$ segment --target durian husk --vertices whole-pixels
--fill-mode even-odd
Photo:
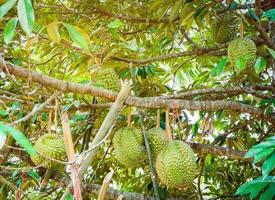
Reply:
[[[225,12],[217,16],[211,25],[212,33],[212,38],[216,43],[221,44],[227,43],[235,38],[239,30],[239,21],[237,17],[233,14],[229,12]]]
[[[148,130],[147,134],[149,142],[151,149],[152,156],[155,163],[158,154],[164,149],[169,142],[168,137],[167,139],[166,133],[163,129],[159,128],[153,128],[149,130]]]
[[[169,143],[157,157],[156,166],[156,171],[161,184],[165,186],[170,189],[182,189],[190,186],[197,175],[198,169],[196,162],[196,158],[194,153],[189,145],[182,141],[174,140]]]
[[[127,128],[122,128],[117,131],[114,135],[113,142],[114,152],[114,156],[116,160],[126,167],[132,168],[136,168],[141,166],[144,161],[144,150],[143,142],[144,142],[142,134],[140,130],[133,127],[125,127]]]
[[[112,68],[107,68],[101,67],[96,69],[91,72],[92,85],[102,88],[110,90],[114,92],[119,92],[120,88],[120,82],[119,77],[115,70]],[[96,118],[94,122],[94,129],[99,129],[104,120],[107,115],[108,111],[108,109],[98,109],[96,113]],[[96,99],[99,104],[107,103],[109,102],[108,99],[97,97]]]
[[[41,165],[47,168],[56,168],[60,167],[60,163],[51,160],[47,158],[49,158],[57,160],[64,161],[66,156],[66,152],[64,139],[56,134],[45,134],[36,141],[33,147],[37,153],[36,154],[31,156],[31,160],[33,161],[35,165]]]
[[[118,92],[120,89],[120,84],[119,77],[115,70],[112,68],[108,68],[100,67],[91,72],[92,85],[102,88],[110,90],[114,92]],[[98,103],[106,103],[109,101],[106,99],[102,98],[98,97],[100,98],[96,98],[96,99]]]
[[[230,42],[228,48],[228,58],[230,62],[231,63],[235,65],[236,61],[239,59],[245,59],[246,63],[246,67],[250,67],[254,65],[256,58],[257,48],[254,42],[250,38],[244,37],[246,38],[238,38]]]

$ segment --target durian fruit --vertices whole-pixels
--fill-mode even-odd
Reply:
[[[122,128],[118,130],[115,134],[113,139],[114,149],[114,157],[123,165],[130,168],[134,168],[138,167],[143,163],[144,159],[144,155],[143,136],[140,130],[137,129],[132,127],[125,127],[127,128]]]
[[[92,80],[92,84],[97,87],[99,87],[117,92],[120,90],[120,84],[119,77],[115,70],[112,68],[105,68],[101,67],[91,72]],[[101,98],[97,98],[97,101],[100,103],[107,103],[108,101],[107,99]]]
[[[119,92],[120,88],[120,84],[119,77],[115,70],[112,68],[105,68],[101,67],[91,72],[92,84],[97,87],[100,87],[106,89],[111,90],[115,92]],[[108,111],[106,110],[97,110],[97,115],[99,114],[100,116],[95,119],[94,125],[94,129],[99,129],[104,120],[107,115]],[[98,97],[97,99],[96,97],[97,102],[101,104],[106,103],[109,101],[107,99]]]
[[[238,30],[239,21],[237,17],[231,13],[230,12],[226,12],[224,13],[217,16],[219,17],[215,18],[215,19],[211,26],[212,30],[212,37],[214,41],[215,42],[221,44],[227,43],[235,38],[237,34],[239,29]]]
[[[35,165],[42,165],[48,168],[54,167],[58,166],[58,163],[50,160],[46,158],[47,157],[52,159],[65,161],[64,160],[66,156],[65,143],[62,137],[59,136],[55,134],[45,134],[36,141],[34,145],[34,149],[38,152],[35,155],[31,156],[31,160],[33,161]],[[46,157],[42,156],[43,155],[47,156]]]
[[[230,63],[234,64],[235,66],[236,61],[240,59],[244,59],[246,62],[246,67],[252,66],[254,63],[256,59],[256,55],[257,49],[255,43],[251,39],[244,37],[246,38],[238,38],[234,40],[231,42],[230,43],[228,47],[228,56]]]
[[[94,129],[99,129],[101,125],[106,117],[108,113],[108,112],[107,108],[106,110],[97,110],[100,111],[96,114],[96,118],[94,122]]]
[[[168,143],[169,141],[167,137],[166,138],[166,133],[163,129],[159,128],[153,128],[149,130],[148,130],[147,134],[151,149],[153,160],[156,161],[157,156],[163,149]]]
[[[161,184],[165,186],[170,189],[182,189],[188,187],[193,181],[197,174],[197,168],[196,159],[194,154],[190,146],[182,141],[174,140],[168,144],[158,156],[156,163],[156,171]]]

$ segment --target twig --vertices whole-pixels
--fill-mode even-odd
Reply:
[[[24,193],[24,191],[19,188],[18,188],[3,177],[1,175],[0,177],[0,183],[1,181],[4,185],[5,184],[14,190],[16,190],[16,191],[21,193],[22,194],[29,200],[31,199]]]
[[[204,169],[205,163],[205,157],[202,157],[201,160],[202,164],[200,172],[198,177],[198,181],[197,185],[199,194],[200,196],[200,200],[203,200],[203,195],[201,189],[201,177]]]
[[[58,97],[61,93],[59,90],[58,92],[56,92],[49,98],[43,103],[42,104],[38,106],[39,105],[34,106],[33,110],[30,113],[23,117],[11,123],[10,122],[10,126],[15,126],[23,122],[28,120],[32,117],[37,113],[41,111],[41,110],[53,100]]]
[[[68,159],[70,162],[74,162],[71,164],[72,182],[73,182],[74,194],[75,200],[80,200],[82,199],[81,188],[81,184],[79,179],[78,170],[78,165],[75,161],[74,163],[75,158],[75,154],[73,142],[71,132],[71,128],[70,128],[68,116],[66,112],[62,112],[61,115],[62,126],[63,128],[64,140],[65,142]]]
[[[105,200],[105,198],[107,191],[109,187],[109,185],[113,176],[114,172],[115,171],[112,171],[108,173],[105,177],[103,181],[103,183],[100,189],[99,194],[97,200]]]
[[[173,140],[172,133],[170,125],[169,114],[169,108],[167,108],[165,112],[165,121],[166,135],[169,141],[172,141]]]

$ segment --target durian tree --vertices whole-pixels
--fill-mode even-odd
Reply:
[[[273,0],[240,1],[200,0],[84,0],[71,1],[53,0],[0,0],[0,183],[0,199],[64,199],[177,199],[273,199],[275,194],[274,164],[275,160],[275,5]]]

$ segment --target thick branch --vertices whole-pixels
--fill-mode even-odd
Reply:
[[[153,196],[148,195],[140,193],[130,192],[124,192],[111,188],[110,187],[107,191],[106,197],[108,197],[105,199],[115,200],[121,195],[123,195],[123,200],[155,200],[155,197]],[[83,187],[83,192],[86,193],[87,196],[93,195],[97,196],[99,193],[99,192],[101,185],[95,184],[85,184]],[[183,198],[169,197],[168,196],[167,200],[179,200]]]
[[[223,110],[232,110],[234,111],[248,113],[257,117],[263,118],[267,118],[262,110],[249,105],[231,101],[224,101],[220,100],[216,101],[196,101],[184,100],[166,99],[162,99],[158,97],[150,98],[141,98],[129,96],[125,102],[127,105],[139,107],[150,108],[175,108],[191,110],[204,110],[208,111]],[[117,94],[111,91],[91,86],[73,83],[67,82],[34,72],[28,70],[17,66],[10,63],[6,64],[6,65],[10,73],[15,75],[24,79],[28,79],[46,86],[51,87],[63,92],[71,92],[76,93],[87,94],[100,97],[104,97],[113,101],[116,99]],[[0,66],[3,71],[5,71],[4,63],[0,63]]]
[[[257,22],[252,19],[248,16],[246,18],[251,25],[255,26],[255,27],[260,34],[260,35],[267,45],[268,46],[273,49],[275,50],[275,45],[272,41],[270,37],[268,35],[265,30],[261,25],[260,22]]]
[[[238,151],[233,149],[217,146],[202,144],[196,143],[192,143],[190,142],[189,144],[191,147],[197,154],[202,155],[208,154],[220,156],[225,156],[231,159],[237,160],[241,160],[247,162],[251,162],[251,159],[245,159],[244,156],[246,152],[244,151]]]
[[[165,60],[187,56],[191,56],[198,55],[196,56],[207,54],[207,55],[216,56],[220,56],[228,54],[226,50],[217,50],[222,48],[220,47],[213,47],[211,48],[201,48],[191,51],[186,51],[177,53],[173,53],[164,55],[158,56],[152,58],[146,59],[135,59],[125,58],[113,56],[112,55],[111,59],[127,63],[140,64],[145,64],[157,61],[161,61]]]

